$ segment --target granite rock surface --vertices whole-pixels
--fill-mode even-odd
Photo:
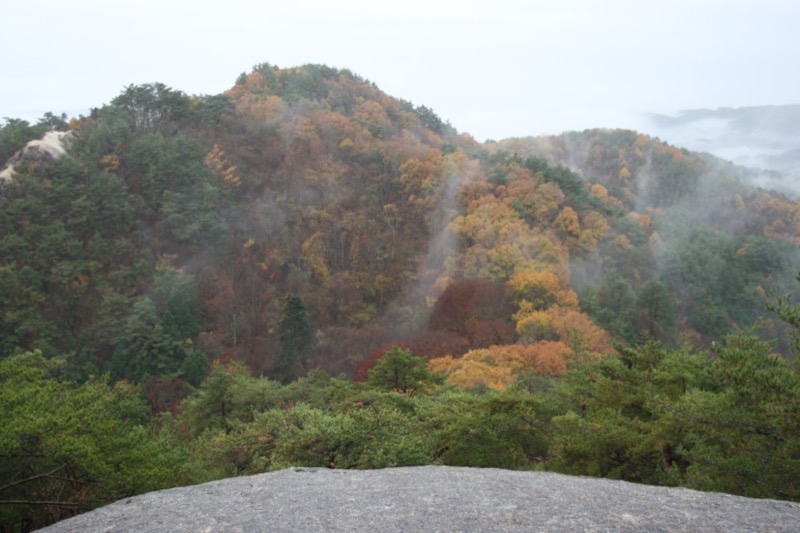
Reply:
[[[576,531],[655,532],[695,531],[714,532],[763,531],[800,532],[800,504],[613,481],[540,472],[425,466],[363,471],[296,468],[149,493],[127,499],[39,530],[48,533],[242,532],[442,532],[475,531],[486,532]]]

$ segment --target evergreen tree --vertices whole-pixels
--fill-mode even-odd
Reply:
[[[675,329],[675,311],[672,299],[665,285],[659,280],[654,278],[646,282],[640,290],[636,303],[636,313],[635,322],[638,327],[639,332],[649,339],[667,342],[673,337]]]
[[[437,377],[431,374],[426,360],[422,357],[414,356],[409,350],[405,350],[399,347],[394,347],[386,352],[368,372],[368,381],[372,386],[386,390],[392,390],[404,393],[412,394],[420,389],[432,384],[438,381]]]
[[[280,318],[278,326],[278,330],[281,348],[275,370],[276,377],[286,383],[295,376],[304,363],[313,344],[314,336],[313,326],[309,318],[305,304],[300,296],[296,294],[289,294],[280,301]]]

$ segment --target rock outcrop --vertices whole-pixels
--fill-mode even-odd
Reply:
[[[767,531],[800,531],[800,504],[771,500],[762,500],[682,489],[646,486],[619,481],[567,476],[553,473],[427,466],[365,471],[297,468],[150,493],[131,498],[58,523],[40,531],[49,533],[134,532],[259,532],[263,531],[336,532],[474,531],[489,532],[574,531],[702,531],[706,532]]]
[[[15,153],[8,161],[2,171],[0,171],[0,184],[12,180],[15,173],[14,167],[22,161],[50,161],[55,160],[63,156],[70,147],[77,136],[76,132],[72,131],[64,132],[52,131],[46,133],[42,139],[30,141],[20,150]]]

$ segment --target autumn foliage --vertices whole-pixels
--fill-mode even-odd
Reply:
[[[81,134],[71,157],[52,165],[32,166],[4,190],[0,220],[1,356],[41,347],[49,358],[69,354],[76,375],[86,377],[108,371],[147,383],[149,399],[158,407],[178,401],[205,363],[224,356],[244,362],[252,372],[290,381],[315,368],[365,379],[378,351],[396,342],[428,360],[450,356],[455,363],[472,351],[520,345],[560,354],[568,366],[596,359],[616,342],[638,345],[652,338],[669,344],[687,340],[702,347],[739,326],[762,321],[786,353],[787,338],[763,308],[763,298],[773,286],[792,281],[798,258],[800,207],[791,199],[746,185],[744,171],[634,132],[607,129],[481,144],[441,119],[431,109],[392,97],[351,71],[316,64],[284,69],[263,62],[240,76],[225,94],[193,97],[158,83],[131,87],[78,123]],[[308,312],[307,348],[295,365],[284,362],[290,339],[281,335],[282,301],[291,293]],[[10,120],[0,131],[0,151],[9,155],[59,121],[52,116],[38,126]],[[178,309],[168,295],[154,299],[152,285],[166,272],[178,273],[195,294]],[[513,363],[497,365],[472,355],[460,375],[476,375],[477,364],[510,372],[489,380],[498,386],[520,375]],[[524,372],[558,374],[560,362],[538,366],[529,356]]]
[[[283,69],[264,63],[241,75],[224,95],[190,96],[159,83],[127,87],[108,104],[72,121],[50,115],[34,125],[10,118],[0,124],[0,164],[51,129],[77,128],[80,134],[66,156],[56,161],[21,161],[0,192],[0,363],[8,377],[0,388],[13,408],[23,398],[30,406],[10,412],[9,441],[20,450],[0,456],[9,480],[1,483],[0,521],[16,513],[18,524],[44,525],[46,512],[26,523],[16,493],[47,506],[53,497],[84,508],[140,490],[302,464],[353,469],[429,463],[550,469],[797,499],[796,371],[777,356],[797,356],[780,318],[790,317],[797,298],[782,297],[777,320],[764,303],[795,283],[800,264],[800,201],[750,185],[758,173],[627,130],[598,130],[479,143],[426,108],[392,96],[350,71],[315,64]],[[734,331],[756,325],[766,341],[725,341]],[[123,404],[102,414],[91,410],[116,398]],[[152,448],[129,447],[146,435]],[[82,444],[65,452],[63,440]],[[60,405],[68,416],[52,416]]]

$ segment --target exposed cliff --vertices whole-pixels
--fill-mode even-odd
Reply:
[[[77,135],[74,131],[61,132],[57,131],[50,131],[45,134],[42,139],[30,141],[20,150],[13,155],[6,164],[0,173],[0,184],[7,181],[11,181],[15,173],[14,169],[16,165],[23,161],[31,162],[56,160],[63,156],[71,145]]]

